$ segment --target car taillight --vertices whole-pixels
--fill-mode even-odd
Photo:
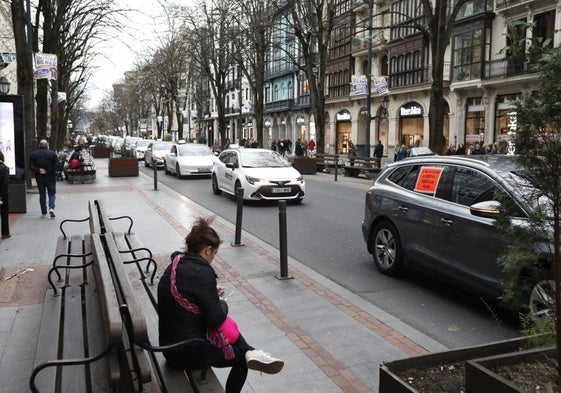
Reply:
[[[365,194],[365,200],[366,200],[372,196],[373,194],[374,193],[370,190],[368,190]]]

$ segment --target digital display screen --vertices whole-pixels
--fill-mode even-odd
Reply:
[[[15,146],[14,147],[15,135],[14,103],[10,102],[0,102],[0,150],[4,155],[4,162],[7,167],[8,165],[10,175],[16,175]]]

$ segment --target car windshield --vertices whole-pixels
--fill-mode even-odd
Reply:
[[[241,166],[249,168],[257,168],[280,167],[289,167],[291,166],[282,156],[277,153],[273,151],[257,151],[250,149],[248,149],[241,152]]]
[[[209,147],[205,145],[201,144],[187,144],[183,145],[178,146],[179,155],[184,156],[212,156],[214,155]]]
[[[171,147],[172,143],[170,142],[157,142],[159,143],[154,143],[152,147],[152,150],[158,151],[169,150]]]
[[[139,140],[138,142],[137,140],[136,146],[139,147],[143,147],[147,146],[152,142],[154,141],[148,140]]]

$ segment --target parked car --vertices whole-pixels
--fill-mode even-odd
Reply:
[[[145,156],[145,153],[147,148],[150,143],[154,142],[154,140],[148,139],[141,139],[137,141],[136,142],[132,149],[133,153],[133,156],[137,158],[140,161],[144,160]]]
[[[121,155],[125,157],[135,157],[134,152],[134,147],[137,141],[141,140],[141,138],[139,137],[128,136],[124,138],[124,139],[121,152]]]
[[[216,157],[210,148],[204,144],[190,143],[173,144],[170,149],[164,156],[164,169],[166,174],[175,174],[179,179],[183,176],[210,176]]]
[[[245,200],[293,200],[300,203],[305,196],[305,182],[303,176],[285,159],[277,152],[265,149],[241,149],[226,149],[219,156],[212,169],[212,191],[217,195],[223,191],[230,194],[235,195],[238,188],[244,188],[243,196]]]
[[[515,225],[526,225],[532,207],[524,197],[522,184],[529,185],[521,175],[513,156],[495,155],[473,156],[428,156],[411,158],[388,164],[382,171],[366,194],[364,219],[361,225],[364,239],[378,269],[386,275],[397,275],[407,268],[431,275],[482,296],[495,299],[503,294],[502,280],[505,276],[496,260],[512,241],[497,231],[496,220],[502,209],[511,206],[508,211],[503,211]],[[552,285],[550,279],[532,283],[528,302],[531,313],[539,313],[551,306],[543,289]],[[546,252],[539,256],[546,265],[551,257]],[[520,280],[529,280],[527,276],[520,272]]]
[[[163,168],[164,164],[164,156],[170,149],[174,142],[162,141],[157,141],[149,144],[145,152],[145,156],[144,165],[147,167],[152,167],[155,165],[159,168]]]

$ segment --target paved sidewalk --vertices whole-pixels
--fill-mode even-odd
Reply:
[[[214,226],[224,242],[214,263],[222,285],[234,291],[229,301],[231,314],[249,343],[285,360],[286,364],[282,372],[272,376],[251,372],[243,392],[269,393],[306,392],[378,392],[378,369],[381,362],[445,349],[442,345],[289,257],[289,274],[293,279],[279,281],[279,250],[242,231],[242,247],[234,247],[235,225],[217,216]],[[153,179],[141,173],[139,177],[111,178],[107,175],[107,159],[96,159],[97,179],[91,184],[58,183],[56,218],[40,218],[38,194],[27,193],[27,214],[12,215],[12,238],[0,241],[0,264],[4,269],[0,289],[0,392],[21,393],[28,391],[28,380],[31,372],[44,295],[47,286],[46,272],[54,256],[56,239],[60,234],[59,225],[62,220],[87,218],[87,200],[102,199],[110,216],[130,215],[134,221],[133,229],[145,246],[151,249],[157,260],[165,264],[171,251],[183,248],[184,238],[196,217],[213,215],[210,211],[161,184],[153,191]],[[73,233],[88,233],[86,223],[66,226]],[[363,180],[353,180],[339,176],[343,182],[361,182],[360,187],[366,187]],[[215,370],[224,383],[228,370]],[[329,175],[317,175],[328,181],[333,181]]]

